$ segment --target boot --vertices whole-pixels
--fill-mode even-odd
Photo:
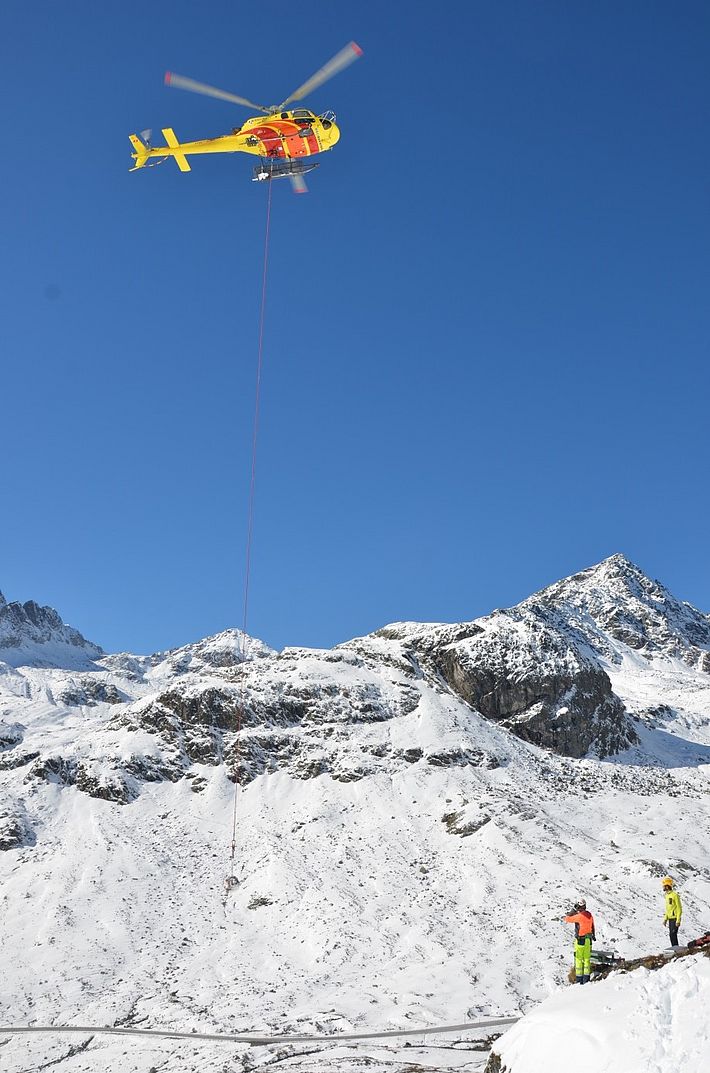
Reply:
[[[588,983],[591,979],[590,975],[584,975],[582,978],[582,983]]]
[[[577,981],[579,984],[583,984],[587,981],[587,977],[581,975],[577,977]]]

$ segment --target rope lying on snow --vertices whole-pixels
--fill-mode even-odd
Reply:
[[[143,1029],[119,1027],[91,1026],[0,1026],[0,1034],[67,1033],[97,1035],[101,1034],[142,1036],[262,1045],[274,1044],[319,1042],[337,1044],[341,1041],[428,1035],[456,1031],[468,1031],[478,1029],[505,1027],[516,1023],[520,1017],[487,1020],[476,1022],[415,1029],[376,1031],[357,1033],[341,1033],[334,1035],[279,1035],[273,1036],[187,1032],[173,1031],[166,1029]]]

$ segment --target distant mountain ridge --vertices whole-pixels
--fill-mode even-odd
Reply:
[[[232,776],[245,785],[264,772],[282,770],[305,778],[327,773],[340,780],[358,780],[427,757],[440,764],[499,764],[508,751],[508,734],[557,755],[611,757],[640,746],[643,727],[678,717],[683,726],[696,724],[699,716],[682,712],[664,696],[642,709],[625,701],[609,677],[629,659],[681,661],[704,677],[710,656],[710,618],[668,592],[621,554],[544,589],[511,608],[498,610],[466,624],[393,623],[368,636],[347,641],[330,650],[287,648],[280,653],[235,629],[153,656],[105,653],[63,622],[56,610],[29,603],[0,603],[0,665],[8,666],[7,688],[26,696],[31,709],[39,689],[51,706],[105,712],[106,729],[126,733],[136,745],[127,759],[96,755],[89,759],[78,742],[57,756],[35,756],[30,774],[78,786],[90,794],[124,802],[135,799],[145,781],[188,777],[194,764],[229,765]],[[392,750],[385,740],[367,746],[355,764],[346,736],[357,737],[363,724],[387,725],[421,709],[425,688],[453,699],[458,729],[452,745]],[[486,722],[497,729],[494,737],[481,733]],[[29,673],[31,668],[44,669],[43,678]],[[234,736],[237,724],[243,727],[238,744]]]
[[[89,678],[73,684],[58,694],[78,704],[105,700],[108,687],[114,704],[131,698],[140,682],[139,695],[163,692],[169,682],[191,692],[193,719],[214,719],[215,685],[239,692],[238,704],[253,708],[252,721],[257,726],[264,718],[282,720],[279,709],[293,711],[291,683],[314,659],[329,679],[328,667],[354,653],[378,676],[388,667],[408,663],[410,672],[441,679],[452,693],[486,718],[528,742],[567,756],[613,755],[637,743],[639,738],[622,700],[614,692],[608,671],[630,650],[646,659],[675,658],[705,674],[710,670],[710,617],[676,598],[623,555],[619,554],[535,593],[511,608],[498,610],[465,624],[392,623],[367,637],[345,642],[329,651],[288,648],[280,653],[234,629],[154,656],[108,655],[63,621],[55,610],[34,603],[0,603],[0,658],[12,666],[74,667],[96,672],[108,681],[99,688]],[[238,703],[226,696],[219,703],[225,731]],[[276,696],[266,702],[262,681],[273,680]],[[329,695],[339,695],[340,687],[331,683],[326,687]],[[258,660],[259,668],[241,668],[245,661]],[[299,693],[310,697],[311,687],[304,684]],[[278,684],[286,667],[288,683]],[[209,699],[194,699],[202,689]]]

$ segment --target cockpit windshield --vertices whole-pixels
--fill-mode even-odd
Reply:
[[[330,123],[334,123],[336,120],[336,114],[332,110],[328,110],[321,114],[319,118]]]

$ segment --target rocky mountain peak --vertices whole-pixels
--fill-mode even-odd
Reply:
[[[0,661],[15,666],[23,665],[69,667],[89,662],[104,654],[101,648],[85,639],[79,631],[65,624],[56,610],[48,606],[41,606],[32,599],[24,603],[7,601],[3,596],[0,600]]]
[[[152,656],[151,661],[158,674],[212,673],[232,669],[245,662],[270,658],[275,656],[276,652],[260,640],[251,636],[236,628],[229,628],[216,635],[210,636],[199,641]]]
[[[647,576],[644,571],[622,554],[617,553],[595,565],[547,587],[521,603],[518,607],[536,610],[581,635],[597,653],[618,662],[621,658],[618,642],[640,652],[648,658],[658,655],[680,658],[701,670],[710,671],[710,617],[687,602],[679,600],[661,583]]]
[[[674,599],[669,591],[659,582],[648,577],[641,568],[621,553],[615,553],[602,561],[551,586],[542,592],[546,593],[552,590],[561,590],[566,592],[603,590],[622,599],[643,599],[648,601],[661,602]]]

